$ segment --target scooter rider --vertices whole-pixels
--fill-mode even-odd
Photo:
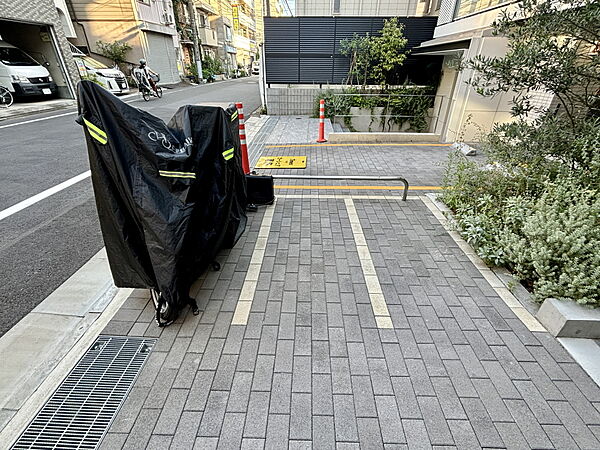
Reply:
[[[138,73],[138,79],[147,86],[156,92],[156,84],[154,81],[152,76],[158,77],[158,74],[152,70],[148,67],[145,59],[140,59],[139,66],[136,70]]]

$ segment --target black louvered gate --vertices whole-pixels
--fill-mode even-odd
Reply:
[[[340,41],[351,37],[356,33],[361,35],[378,33],[382,29],[385,17],[264,17],[265,33],[265,50],[266,82],[270,84],[342,84],[347,75],[349,64],[349,59],[340,53]],[[399,79],[409,78],[413,82],[419,84],[431,84],[433,78],[437,77],[441,64],[441,56],[409,56],[403,68],[398,75]],[[406,26],[404,33],[408,40],[407,48],[411,49],[432,38],[437,19],[436,17],[405,17],[398,20]]]

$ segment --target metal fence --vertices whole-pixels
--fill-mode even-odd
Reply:
[[[265,61],[266,83],[271,84],[342,84],[347,76],[350,63],[348,58],[341,54],[341,41],[354,35],[377,34],[383,27],[385,17],[264,17],[265,35]],[[409,77],[415,84],[429,84],[428,77],[439,75],[442,57],[438,56],[409,56],[398,74],[399,79]],[[408,39],[407,50],[419,46],[422,42],[432,39],[437,17],[401,17],[398,21],[404,25],[404,35]]]

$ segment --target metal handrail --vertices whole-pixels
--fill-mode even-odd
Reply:
[[[386,97],[435,97],[439,94],[391,94],[383,93],[379,94],[375,93],[333,93],[332,96],[363,96]]]
[[[402,201],[406,201],[409,187],[409,183],[405,178],[397,176],[346,176],[314,175],[272,175],[273,179],[293,179],[316,180],[358,180],[381,181],[401,181],[404,185]]]

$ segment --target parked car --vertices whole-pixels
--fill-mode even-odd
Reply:
[[[260,61],[254,61],[252,64],[252,69],[251,71],[252,75],[259,75],[260,71]]]
[[[53,97],[57,95],[57,86],[46,68],[25,52],[15,46],[4,41],[0,40],[0,84],[8,89],[15,97],[38,96]]]
[[[89,56],[82,53],[77,53],[73,52],[73,58],[79,67],[81,75],[92,79],[109,91],[114,94],[125,94],[130,92],[130,87],[124,74],[117,67],[111,68]]]

